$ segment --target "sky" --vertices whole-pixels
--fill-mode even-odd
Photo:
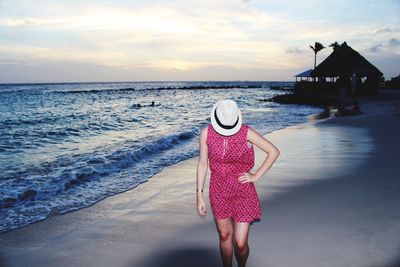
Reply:
[[[330,1],[322,0],[298,1],[280,0],[120,0],[110,1],[88,0],[0,0],[0,83],[115,81],[161,81],[244,80],[289,81],[294,80],[294,75],[313,67],[315,53],[308,47],[317,41],[327,47],[317,54],[317,64],[332,52],[331,43],[344,41],[382,71],[387,80],[400,74],[400,0],[342,0]]]

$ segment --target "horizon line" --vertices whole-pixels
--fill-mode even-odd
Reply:
[[[98,83],[163,83],[170,82],[168,83],[179,82],[294,82],[296,81],[282,80],[164,80],[166,81],[158,80],[153,81],[149,80],[145,80],[139,81],[140,80],[136,81],[81,81],[65,82],[67,81],[61,82],[4,82],[0,82],[0,85],[22,85],[43,84],[71,84],[76,83],[74,84],[83,83],[91,84]]]

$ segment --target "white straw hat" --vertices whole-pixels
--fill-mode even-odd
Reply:
[[[242,115],[236,103],[232,100],[221,100],[215,103],[210,113],[211,123],[215,131],[222,135],[227,136],[233,135],[237,133],[240,129],[242,124]]]

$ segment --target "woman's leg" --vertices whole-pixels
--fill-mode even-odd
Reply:
[[[250,223],[236,222],[235,220],[234,225],[234,236],[235,252],[235,256],[238,263],[238,267],[245,267],[249,254],[248,238],[250,227]]]
[[[233,223],[231,218],[226,218],[228,219],[219,220],[215,220],[219,236],[220,242],[220,251],[224,267],[232,267],[233,247]]]

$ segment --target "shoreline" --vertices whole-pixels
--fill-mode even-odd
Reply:
[[[3,120],[0,124],[1,132],[6,138],[0,142],[0,156],[2,176],[0,183],[0,218],[0,232],[20,227],[50,216],[89,206],[108,196],[121,193],[145,181],[163,168],[182,160],[196,155],[198,129],[207,123],[209,115],[208,107],[216,100],[228,96],[243,103],[248,122],[262,133],[306,121],[306,116],[317,112],[316,108],[290,106],[284,107],[270,103],[258,103],[258,96],[276,94],[266,89],[238,90],[227,89],[222,91],[204,90],[175,90],[173,95],[166,92],[145,92],[132,94],[118,93],[99,94],[95,96],[88,94],[83,95],[77,100],[76,96],[70,95],[62,99],[63,105],[58,105],[60,97],[56,91],[67,91],[84,89],[128,87],[142,88],[163,86],[153,84],[88,86],[67,84],[67,85],[39,87],[33,86],[6,88],[3,101]],[[206,85],[210,83],[191,83],[177,84],[165,83],[167,87],[176,86]],[[279,112],[285,113],[280,121],[272,118]],[[237,83],[232,81],[231,84],[250,85],[249,82]],[[190,103],[191,99],[201,99],[194,104]],[[147,108],[155,99],[154,108]],[[88,105],[88,109],[81,109],[81,104]],[[16,97],[22,99],[16,103],[12,99]],[[43,106],[44,100],[49,104]]]
[[[293,266],[291,260],[297,260],[297,266],[338,266],[340,256],[345,264],[353,266],[367,266],[360,264],[389,264],[397,258],[388,259],[388,253],[400,248],[400,242],[386,236],[388,230],[382,229],[379,237],[385,236],[384,247],[380,238],[375,240],[376,244],[367,243],[375,254],[369,254],[360,243],[371,234],[371,227],[380,226],[375,220],[375,224],[361,221],[347,212],[355,209],[350,204],[344,205],[341,200],[336,204],[333,192],[343,192],[341,197],[353,199],[352,194],[364,197],[362,190],[355,190],[357,183],[363,183],[363,189],[374,191],[370,186],[377,183],[371,177],[365,182],[360,175],[379,172],[371,167],[374,153],[388,148],[385,138],[391,137],[389,130],[396,130],[387,125],[379,132],[376,124],[382,125],[384,121],[398,121],[399,106],[393,111],[392,96],[383,104],[371,99],[363,115],[310,123],[272,132],[266,137],[288,150],[266,176],[256,183],[263,210],[263,216],[260,223],[255,223],[250,234],[251,255],[248,266]],[[208,217],[200,220],[196,212],[194,187],[197,156],[168,167],[137,188],[105,199],[87,208],[51,217],[46,220],[0,234],[0,266],[22,266],[33,262],[38,266],[180,266],[185,263],[191,266],[213,266],[219,263],[218,239],[208,204]],[[369,210],[360,203],[355,203],[362,218],[361,210],[383,214],[389,219],[400,214],[393,209],[389,215],[383,202],[400,203],[400,198],[392,195],[392,199],[373,199],[380,202]],[[340,220],[333,224],[310,215],[328,215],[319,202],[326,204],[341,219],[354,219],[347,223]],[[392,189],[389,185],[386,193],[400,190],[400,184],[391,177]],[[400,220],[393,220],[391,231],[396,234],[400,233]],[[372,154],[370,135],[380,142]],[[336,236],[346,239],[347,235],[360,237],[348,242],[341,242]],[[393,165],[386,170],[388,177],[399,168]],[[352,227],[361,227],[364,231],[357,232]],[[292,258],[284,254],[285,250],[292,253]],[[348,152],[344,157],[348,162],[343,162],[343,150]],[[310,234],[314,239],[305,238],[304,233]],[[371,127],[370,120],[379,118]],[[382,166],[386,164],[382,158],[378,163]],[[355,151],[349,144],[359,146]],[[315,229],[310,229],[306,224],[312,224]],[[352,230],[343,233],[343,228]],[[208,177],[204,188],[208,188]],[[298,204],[295,209],[290,204]],[[307,242],[302,247],[300,241]],[[305,214],[312,218],[304,219]],[[397,100],[400,94],[395,93]],[[347,253],[344,248],[351,249]],[[258,150],[258,165],[260,159]]]

